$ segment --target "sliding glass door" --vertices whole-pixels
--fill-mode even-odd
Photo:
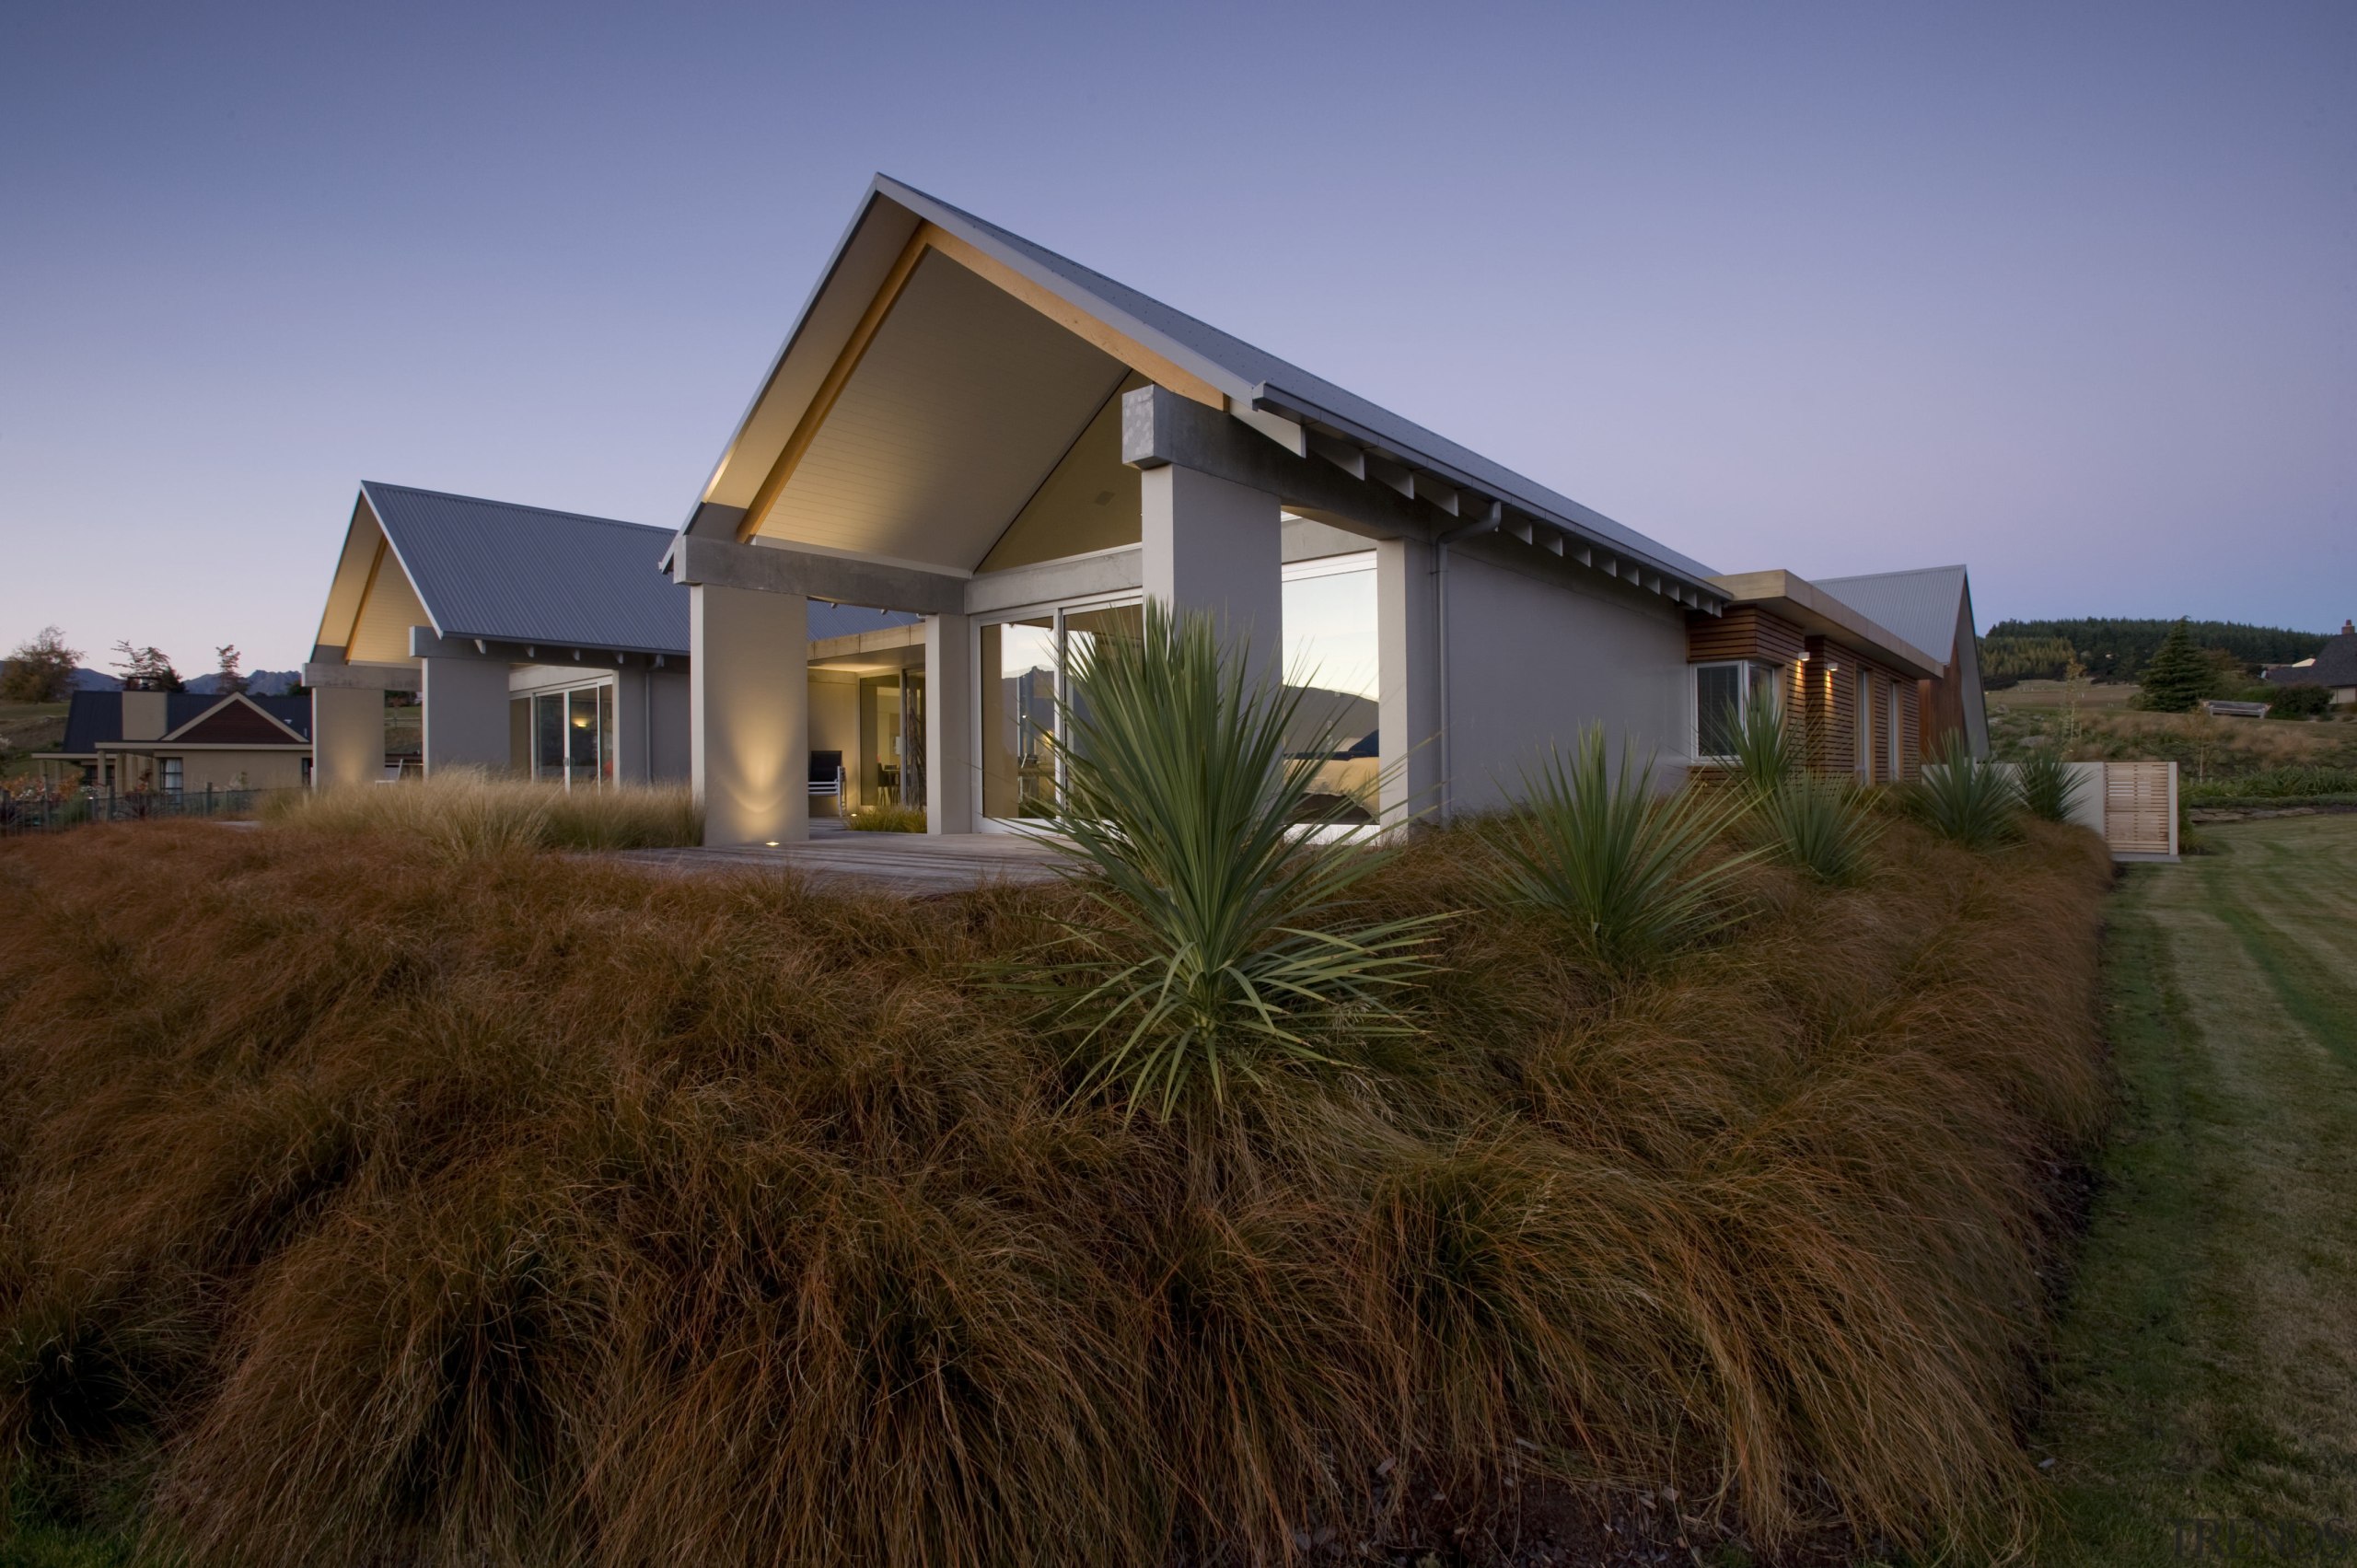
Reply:
[[[979,650],[982,817],[994,822],[1008,823],[1050,816],[1060,784],[1058,702],[1071,700],[1071,669],[1099,637],[1141,635],[1143,603],[1131,600],[1058,609],[981,627]]]
[[[607,682],[567,690],[535,693],[531,698],[532,774],[536,779],[561,784],[566,788],[594,788],[611,784],[614,777],[614,685]]]

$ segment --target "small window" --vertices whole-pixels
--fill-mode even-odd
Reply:
[[[1745,661],[1694,666],[1694,755],[1697,761],[1724,763],[1735,759],[1736,738],[1748,714],[1764,705],[1768,712],[1782,712],[1782,666]]]
[[[182,792],[184,780],[183,759],[176,757],[167,757],[159,760],[161,772],[160,786],[164,793],[174,796]]]

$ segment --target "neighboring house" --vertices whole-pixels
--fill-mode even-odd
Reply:
[[[312,762],[311,704],[307,697],[232,695],[188,692],[79,690],[72,693],[64,736],[56,750],[35,753],[45,783],[54,787],[75,783],[119,792],[151,791],[172,794],[212,789],[297,787],[309,781]]]
[[[2263,673],[2263,681],[2273,686],[2316,684],[2330,690],[2335,705],[2357,705],[2357,624],[2346,619],[2340,633],[2328,638],[2316,656],[2293,664],[2270,666]]]
[[[1895,780],[1917,772],[1926,732],[1956,726],[1985,750],[1968,593],[1961,568],[1816,585],[1782,571],[1728,576],[1399,416],[993,225],[879,176],[679,532],[373,483],[361,487],[311,665],[323,783],[378,776],[384,691],[423,691],[425,766],[493,766],[570,782],[692,777],[714,843],[786,842],[806,832],[811,781],[842,764],[849,796],[923,802],[933,832],[996,831],[1039,812],[1056,788],[1057,701],[1089,640],[1132,633],[1146,596],[1213,615],[1249,642],[1260,668],[1298,680],[1328,738],[1288,738],[1329,793],[1355,796],[1386,821],[1504,805],[1532,761],[1590,725],[1664,762],[1665,783],[1723,757],[1722,716],[1764,701],[1810,723],[1816,766]]]
[[[690,594],[655,570],[672,536],[668,529],[371,482],[360,487],[305,679],[316,702],[321,784],[368,781],[385,777],[385,692],[420,693],[424,769],[474,766],[579,787],[691,776]],[[910,618],[826,607],[813,611],[815,628],[834,640],[807,651],[818,748],[858,751],[865,726],[887,732],[870,749],[898,756],[899,692]]]

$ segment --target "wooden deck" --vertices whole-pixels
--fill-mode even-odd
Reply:
[[[654,849],[613,852],[612,859],[655,870],[682,875],[728,873],[772,869],[800,873],[817,885],[851,890],[892,892],[912,897],[969,890],[983,886],[1034,884],[1052,880],[1062,856],[1051,846],[1011,834],[915,834],[849,831],[827,822],[814,822],[809,841],[775,847]]]

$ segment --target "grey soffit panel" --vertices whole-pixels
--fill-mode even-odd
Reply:
[[[1960,611],[1967,583],[1966,567],[1952,565],[1849,577],[1815,579],[1816,586],[1884,628],[1945,663],[1953,658]]]
[[[672,536],[668,529],[371,482],[361,488],[439,633],[449,638],[481,638],[556,646],[686,655],[689,631],[689,592],[660,573],[658,563]]]
[[[1225,383],[1230,396],[1248,404],[1264,392],[1273,407],[1328,419],[1405,460],[1457,471],[1486,492],[1543,517],[1557,517],[1658,567],[1700,582],[1716,575],[1714,570],[1468,448],[1259,348],[995,225],[880,174],[873,189],[959,236],[998,253],[1019,269],[1045,274],[1051,287],[1089,297],[1146,330],[1148,345],[1175,347],[1179,363],[1197,362],[1213,383]]]

